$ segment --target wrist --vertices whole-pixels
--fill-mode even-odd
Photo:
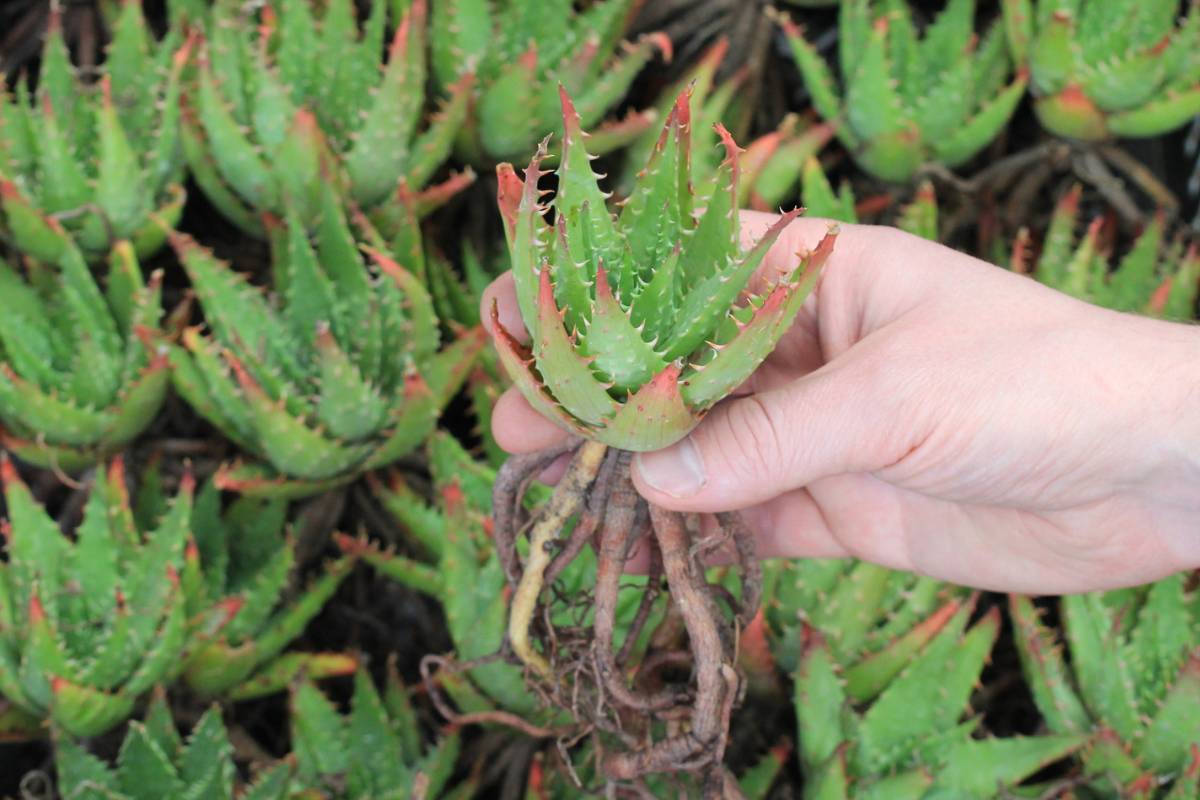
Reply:
[[[1144,363],[1144,378],[1151,389],[1146,411],[1150,418],[1146,420],[1145,430],[1149,437],[1144,446],[1157,456],[1152,460],[1156,467],[1147,474],[1144,487],[1149,495],[1182,511],[1200,513],[1200,326],[1143,320],[1153,351],[1149,351]]]

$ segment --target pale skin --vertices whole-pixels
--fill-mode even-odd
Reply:
[[[742,510],[765,556],[858,558],[983,589],[1038,594],[1079,592],[1139,584],[1200,565],[1200,328],[1113,312],[1084,303],[956,251],[888,228],[844,224],[819,284],[773,355],[733,397],[716,406],[685,441],[633,460],[633,481],[648,501],[667,508],[695,512]],[[514,453],[543,449],[567,435],[510,389],[497,403],[492,427],[499,445]],[[789,226],[766,259],[761,280],[796,265],[795,253],[814,247],[830,223],[802,217]],[[494,301],[509,332],[523,331],[510,276],[494,282],[484,297],[485,321]],[[753,242],[775,216],[743,211],[743,238]]]

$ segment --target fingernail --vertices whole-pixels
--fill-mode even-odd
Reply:
[[[706,483],[704,467],[699,454],[690,437],[689,437],[665,449],[653,452],[639,453],[636,458],[638,471],[643,481],[657,491],[676,497],[688,497],[700,491]]]

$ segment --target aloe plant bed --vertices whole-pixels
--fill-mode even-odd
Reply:
[[[0,665],[17,662],[21,686],[0,683],[0,799],[123,797],[451,798],[704,797],[786,798],[1191,797],[1200,788],[1200,751],[1155,748],[1142,729],[1198,716],[1194,623],[1160,642],[1151,671],[1142,670],[1156,619],[1200,614],[1196,577],[1072,601],[1005,599],[851,560],[762,561],[737,514],[699,519],[648,506],[631,484],[632,459],[682,438],[756,366],[788,326],[837,242],[832,234],[772,282],[759,263],[794,211],[758,242],[741,239],[736,208],[805,205],[809,217],[891,224],[1014,268],[1061,290],[1125,310],[1184,318],[1196,312],[1196,251],[1179,222],[1190,214],[1181,130],[1133,142],[1060,140],[1052,59],[1040,58],[1010,120],[972,159],[943,170],[922,154],[916,181],[889,185],[857,166],[865,154],[837,139],[820,116],[772,4],[792,18],[851,105],[851,84],[889,80],[909,52],[901,93],[951,78],[982,51],[1000,61],[1000,39],[1025,32],[1029,52],[1067,10],[1108,0],[691,0],[64,0],[0,3],[0,183],[12,189],[0,217],[0,372],[54,400],[7,411],[0,385],[0,444],[15,505],[0,495]],[[512,383],[570,434],[559,448],[506,462],[487,430],[492,402]],[[1164,63],[1154,45],[1170,28],[1178,77],[1142,86],[1168,99],[1190,84],[1200,12],[1145,27],[1148,70]],[[479,328],[478,297],[492,277],[512,269],[526,332],[493,324],[495,353]],[[97,646],[122,634],[133,607],[147,609],[118,678],[94,675]],[[1142,162],[1179,208],[1102,173],[1117,149]],[[110,561],[93,556],[101,539],[115,545],[117,591],[82,592],[76,576]],[[101,725],[62,704],[71,678],[111,709]],[[867,41],[876,70],[856,77],[841,70],[840,42]],[[787,170],[763,158],[788,135],[820,134]],[[1095,689],[1096,651],[1117,675],[1131,674],[1132,700]],[[272,203],[227,202],[229,189],[267,174]],[[163,517],[195,476],[191,520]],[[172,550],[159,571],[129,570],[154,546]],[[929,29],[939,17],[948,60],[936,70]],[[47,236],[32,243],[10,231],[10,211]],[[1105,106],[1081,71],[1107,131],[1127,113]],[[1064,723],[1047,697],[1066,686],[1075,711]],[[300,437],[321,452],[306,465],[285,449]],[[385,447],[408,414],[414,431],[405,447]],[[95,220],[127,208],[127,226],[100,231]],[[1109,28],[1079,16],[1079,44]],[[455,14],[487,7],[474,26],[455,27]],[[547,487],[542,470],[569,462],[565,478]],[[253,174],[225,161],[254,151]],[[1004,85],[1026,74],[1015,52]],[[369,450],[336,466],[325,454]],[[339,395],[334,376],[363,384]],[[122,401],[142,391],[144,414]],[[205,369],[185,391],[187,365]]]

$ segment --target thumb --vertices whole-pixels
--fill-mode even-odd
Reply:
[[[652,503],[675,510],[705,512],[736,510],[752,506],[827,476],[878,468],[889,462],[881,459],[886,430],[898,428],[881,419],[879,403],[869,403],[867,398],[880,397],[845,371],[827,366],[784,387],[728,401],[718,405],[688,437],[663,450],[637,454],[632,471],[637,490]]]

